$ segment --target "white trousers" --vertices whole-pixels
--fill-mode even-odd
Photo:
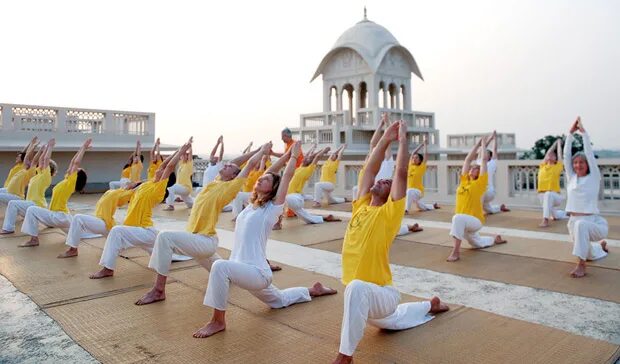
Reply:
[[[111,229],[106,240],[99,265],[114,271],[116,264],[116,260],[121,251],[134,247],[138,247],[146,250],[149,254],[152,252],[158,231],[152,227],[147,228],[121,225],[117,225]]]
[[[556,192],[551,191],[547,191],[542,193],[538,193],[538,197],[543,207],[543,218],[549,219],[553,218],[557,220],[569,218],[565,211],[558,209],[559,205],[560,207],[564,201],[564,197],[560,194]]]
[[[592,244],[591,242],[597,242],[606,238],[608,233],[608,223],[604,218],[598,215],[590,215],[586,216],[571,216],[567,224],[570,236],[574,244],[572,254],[583,260],[596,260],[607,256],[607,252],[603,250],[600,244]]]
[[[220,259],[213,263],[209,277],[208,285],[203,304],[222,311],[226,310],[228,296],[230,282],[247,291],[272,308],[283,308],[298,303],[311,301],[311,297],[308,289],[304,287],[297,287],[281,290],[271,284],[272,276],[267,276],[256,267],[248,264],[232,261]]]
[[[125,188],[131,181],[130,179],[126,178],[122,178],[118,181],[110,181],[109,184],[109,189],[113,190],[116,189]]]
[[[307,223],[312,224],[320,224],[324,222],[323,218],[322,216],[310,214],[307,210],[304,209],[304,195],[295,193],[297,194],[288,194],[286,197],[286,202],[288,207],[298,216]]]
[[[332,192],[334,191],[335,187],[333,183],[329,182],[316,182],[314,188],[314,202],[321,202],[324,195],[327,199],[329,204],[333,204],[344,203],[345,199],[340,197],[336,197],[332,196]]]
[[[501,210],[500,206],[498,205],[491,204],[491,201],[493,201],[496,195],[496,193],[494,189],[487,189],[487,190],[483,196],[483,210],[488,214],[495,214],[500,212]]]
[[[217,260],[222,258],[216,252],[218,245],[218,240],[217,236],[209,236],[181,231],[167,231],[158,233],[148,266],[162,275],[167,276],[173,259],[173,254],[179,254],[192,257],[207,270],[210,270],[213,263]]]
[[[2,193],[6,193],[7,191],[7,189],[3,187],[4,188],[0,188],[0,195]]]
[[[56,227],[64,229],[69,228],[72,220],[72,215],[67,213],[55,211],[51,211],[47,209],[36,206],[31,206],[27,209],[21,230],[24,233],[35,237],[39,235],[39,223],[51,227]]]
[[[191,208],[193,205],[193,199],[191,195],[192,191],[187,189],[185,186],[179,184],[175,184],[172,186],[167,188],[169,194],[165,202],[169,205],[173,205],[177,196],[181,197],[188,208]]]
[[[229,204],[225,206],[224,207],[222,210],[222,212],[231,212],[232,210],[232,204]]]
[[[74,248],[78,248],[81,239],[85,238],[94,234],[106,235],[108,231],[106,227],[105,221],[94,216],[82,214],[75,214],[73,218],[67,234],[66,245]]]
[[[15,226],[18,215],[24,217],[26,214],[27,209],[31,206],[35,206],[35,202],[24,200],[9,200],[5,213],[4,221],[2,228],[4,231],[13,232],[15,231]]]
[[[401,224],[400,228],[396,235],[396,236],[400,236],[405,235],[410,233],[409,228],[407,224]]]
[[[23,200],[23,199],[16,195],[6,192],[2,193],[0,193],[0,204],[7,204],[10,202],[8,201],[17,200]]]
[[[406,201],[406,210],[410,212],[412,211],[411,209],[414,203],[417,205],[418,210],[425,211],[434,210],[434,205],[425,203],[422,200],[422,194],[420,190],[413,188],[409,188],[411,189],[407,189],[406,196],[407,200]]]
[[[494,237],[486,236],[480,236],[479,231],[482,227],[482,224],[479,219],[473,216],[465,214],[455,214],[452,219],[452,223],[450,233],[451,236],[460,240],[466,240],[473,248],[485,248],[494,245]]]
[[[359,342],[363,336],[366,322],[376,327],[391,330],[405,330],[423,324],[435,318],[428,314],[431,308],[431,301],[404,303],[400,305],[400,292],[392,286],[382,286],[359,280],[353,280],[345,287],[344,310],[342,323],[339,353],[352,356]]]
[[[247,205],[251,196],[251,192],[238,192],[238,193],[235,198],[231,203],[232,207],[232,215],[235,219],[244,208],[244,205]]]

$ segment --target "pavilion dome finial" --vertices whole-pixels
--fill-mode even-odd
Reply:
[[[364,8],[364,19],[362,20],[368,20],[367,17],[367,9],[365,5]]]

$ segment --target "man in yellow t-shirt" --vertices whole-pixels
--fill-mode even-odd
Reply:
[[[327,197],[328,204],[336,204],[345,202],[344,198],[331,196],[335,188],[337,170],[345,148],[347,144],[343,144],[335,151],[331,154],[327,161],[322,165],[321,172],[320,181],[315,184],[314,189],[314,202],[313,207],[320,207],[323,197]]]
[[[55,143],[55,139],[51,139],[37,154],[34,158],[32,163],[32,167],[35,171],[35,175],[30,179],[25,200],[12,200],[8,202],[3,225],[2,230],[0,234],[9,234],[14,233],[17,216],[25,216],[28,208],[31,206],[47,207],[47,203],[45,199],[45,192],[50,185],[52,178],[56,173],[56,163],[50,159],[52,149]],[[39,163],[35,166],[37,159]]]
[[[438,203],[431,204],[425,203],[421,200],[424,195],[424,187],[423,180],[427,165],[426,164],[428,156],[428,140],[425,138],[424,142],[413,151],[409,162],[407,184],[407,192],[406,213],[411,213],[414,203],[419,211],[429,211],[439,208]],[[418,153],[423,146],[424,148],[424,154]]]
[[[564,197],[560,193],[560,181],[564,166],[562,162],[562,138],[557,138],[553,145],[547,151],[544,160],[540,163],[537,181],[537,187],[538,197],[543,207],[543,219],[539,226],[545,228],[549,226],[549,219],[558,220],[567,219],[568,215],[564,210],[558,209],[564,201]]]
[[[173,254],[175,253],[191,256],[205,268],[209,271],[214,261],[221,258],[216,252],[218,244],[218,239],[215,227],[222,209],[233,199],[243,186],[251,170],[255,168],[264,155],[268,155],[271,148],[271,143],[267,143],[256,151],[247,153],[229,163],[226,163],[219,173],[220,178],[213,181],[203,188],[197,196],[188,221],[186,231],[172,231],[159,233],[148,266],[157,272],[156,280],[152,289],[136,302],[137,305],[143,305],[165,300],[165,287]],[[241,170],[239,166],[247,161],[245,167]]]
[[[20,245],[20,247],[30,247],[39,245],[39,225],[44,225],[50,227],[55,227],[64,229],[69,227],[73,216],[69,213],[68,202],[73,193],[81,191],[86,184],[87,176],[84,170],[80,166],[84,153],[90,146],[92,139],[88,138],[71,160],[64,179],[53,188],[49,209],[37,206],[32,206],[28,208],[22,226],[21,231],[30,236],[30,240],[25,243]]]
[[[325,222],[329,222],[342,221],[330,214],[324,217],[325,216],[311,214],[304,209],[304,197],[302,193],[304,186],[308,180],[314,173],[318,161],[325,153],[329,152],[330,147],[327,147],[314,154],[307,153],[301,167],[297,168],[289,185],[286,198],[286,202],[289,209],[290,209],[305,222],[309,224],[320,224]]]
[[[450,255],[447,259],[448,262],[454,262],[460,259],[460,248],[462,240],[467,240],[470,245],[475,248],[485,248],[497,244],[507,243],[499,234],[493,237],[479,235],[479,231],[482,227],[485,220],[483,208],[483,197],[487,190],[488,180],[489,176],[487,172],[487,159],[483,158],[480,165],[475,164],[475,156],[479,147],[484,153],[486,150],[486,137],[482,137],[467,155],[462,168],[460,183],[457,189],[456,194],[455,214],[452,219],[450,234],[454,240],[454,247]]]
[[[364,333],[366,322],[380,328],[392,330],[407,329],[424,323],[433,318],[429,315],[449,310],[447,306],[441,303],[439,298],[433,297],[431,301],[399,304],[400,292],[392,286],[392,278],[389,263],[389,251],[404,216],[408,155],[408,140],[406,122],[400,120],[389,126],[367,159],[364,175],[359,186],[359,198],[353,202],[353,213],[345,234],[342,251],[342,282],[346,285],[339,354],[334,363],[350,363],[354,352]],[[382,179],[374,181],[386,151],[392,142],[398,140],[398,150],[395,173],[393,179]]]
[[[136,190],[130,201],[123,225],[117,225],[111,228],[105,243],[99,264],[103,269],[90,275],[90,279],[98,279],[113,276],[118,255],[124,250],[134,247],[139,247],[151,253],[158,231],[153,225],[152,218],[152,211],[162,200],[166,190],[168,178],[181,158],[191,147],[192,138],[183,145],[174,153],[165,160],[156,172],[154,178],[141,184]]]
[[[181,157],[177,174],[177,183],[167,188],[169,194],[165,201],[168,206],[163,211],[174,211],[174,203],[177,196],[181,198],[188,208],[191,209],[194,201],[191,195],[193,188],[192,180],[193,170],[193,155],[190,143],[190,149],[185,153]]]

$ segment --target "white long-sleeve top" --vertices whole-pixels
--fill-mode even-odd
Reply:
[[[587,214],[599,214],[598,201],[601,179],[600,171],[593,153],[588,133],[583,133],[582,135],[585,155],[588,163],[589,170],[589,174],[583,177],[578,177],[572,167],[572,144],[574,137],[570,133],[567,137],[564,146],[564,165],[567,181],[566,190],[567,188],[567,197],[566,212],[570,212]]]

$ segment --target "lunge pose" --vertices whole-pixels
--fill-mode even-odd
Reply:
[[[217,141],[210,154],[208,165],[203,174],[202,188],[204,188],[210,183],[215,180],[224,165],[223,161],[224,147],[223,136],[220,136]],[[250,152],[250,149],[246,148],[247,150],[243,154]],[[216,155],[219,147],[219,156]]]
[[[370,142],[370,149],[363,166],[358,175],[358,185],[354,186],[352,190],[354,200],[358,198],[359,185],[362,181],[368,159],[380,140],[383,128],[387,128],[389,124],[388,115],[387,113],[383,113],[378,127],[374,132]],[[391,179],[394,171],[394,161],[392,155],[391,149],[388,148],[384,154],[384,158],[382,159],[380,168],[375,177],[375,182],[381,179]]]
[[[569,218],[567,214],[559,208],[564,201],[564,197],[560,193],[560,179],[564,166],[562,162],[562,151],[561,138],[557,138],[551,147],[547,151],[543,161],[540,163],[539,168],[537,184],[538,196],[543,208],[543,219],[539,226],[544,228],[549,226],[549,219],[558,220]]]
[[[320,181],[315,184],[314,189],[314,207],[320,207],[322,198],[327,197],[328,204],[336,204],[345,202],[344,198],[331,196],[335,188],[336,180],[336,175],[339,164],[347,144],[344,144],[331,154],[331,155],[321,168],[321,172]]]
[[[601,179],[601,174],[592,150],[589,136],[578,117],[571,127],[564,146],[564,165],[567,181],[567,201],[566,210],[569,215],[568,228],[571,239],[574,245],[572,254],[578,258],[578,263],[571,273],[571,277],[578,278],[585,276],[586,272],[586,261],[601,259],[608,254],[607,244],[604,240],[608,233],[608,222],[599,215],[598,202]],[[584,150],[572,156],[572,144],[576,131],[582,135]]]
[[[407,184],[407,192],[406,213],[411,213],[414,205],[421,211],[427,211],[439,208],[438,203],[430,204],[425,203],[421,200],[424,194],[424,187],[423,180],[427,165],[426,164],[428,156],[428,141],[426,138],[423,143],[416,148],[412,153],[409,162]],[[422,147],[424,148],[424,154],[420,154],[419,152]]]
[[[14,166],[10,170],[8,175],[4,182],[3,188],[0,188],[0,193],[5,193],[8,185],[11,179],[19,170],[23,169],[24,165],[24,161],[26,154],[26,152],[31,145],[35,145],[38,139],[35,135],[29,143],[22,151],[17,153]]]
[[[87,179],[87,175],[80,165],[83,157],[85,153],[91,145],[92,139],[85,140],[81,147],[72,159],[66,171],[64,179],[55,186],[52,191],[52,197],[49,205],[49,209],[37,206],[32,206],[28,207],[22,226],[21,231],[30,236],[30,240],[19,246],[21,247],[39,246],[39,224],[65,229],[69,227],[71,222],[72,218],[67,205],[71,195],[75,192],[79,192],[85,187]]]
[[[350,363],[357,346],[363,336],[366,323],[383,329],[396,330],[407,329],[424,323],[432,319],[434,314],[447,311],[448,307],[435,296],[429,301],[400,304],[400,292],[392,286],[392,278],[389,263],[389,251],[398,230],[405,211],[405,198],[407,182],[408,146],[406,123],[400,120],[389,126],[370,156],[366,163],[364,176],[360,184],[360,199],[353,201],[353,213],[345,234],[342,251],[342,281],[346,286],[339,353],[334,363]],[[384,179],[374,182],[385,152],[393,141],[398,141],[398,150],[394,180]]]
[[[491,204],[497,194],[494,187],[495,179],[495,174],[497,169],[498,149],[497,135],[495,130],[490,138],[486,140],[487,147],[492,140],[493,144],[493,151],[485,149],[481,149],[480,162],[481,165],[483,160],[487,163],[487,169],[488,179],[486,192],[484,193],[483,200],[483,209],[486,214],[495,214],[501,212],[509,212],[510,210],[503,204],[500,206]]]
[[[33,163],[34,152],[38,144],[35,136],[28,146],[25,153],[22,165],[12,176],[0,194],[0,204],[7,204],[8,206],[9,201],[16,200],[23,200],[25,196],[25,191],[30,179],[36,174],[36,163]]]
[[[453,262],[460,259],[460,248],[462,240],[466,240],[473,248],[485,248],[497,244],[507,243],[499,234],[494,237],[480,236],[479,231],[482,227],[485,220],[482,204],[482,198],[487,188],[487,181],[489,177],[487,170],[487,158],[482,158],[480,166],[474,163],[477,150],[481,147],[482,152],[486,150],[486,138],[483,136],[467,155],[462,168],[460,183],[456,192],[456,198],[455,215],[453,216],[450,234],[454,240],[454,246],[451,254],[447,259],[448,262]]]
[[[190,139],[189,144],[189,148],[187,151],[180,155],[180,161],[178,171],[178,180],[176,184],[167,188],[169,194],[166,200],[167,207],[163,211],[174,211],[174,203],[177,195],[181,198],[188,208],[192,208],[194,200],[191,195],[193,188],[192,182],[193,166],[193,157],[191,144],[192,140]]]
[[[230,282],[245,289],[272,308],[282,308],[297,303],[310,301],[314,297],[336,293],[335,290],[325,287],[319,282],[308,288],[298,287],[281,290],[272,284],[272,273],[266,261],[266,244],[273,225],[283,211],[284,200],[295,169],[296,160],[301,154],[301,146],[297,141],[290,150],[287,166],[282,177],[277,174],[276,163],[258,180],[255,186],[250,205],[237,217],[234,245],[229,260],[217,260],[211,268],[204,304],[214,309],[211,321],[194,333],[194,337],[200,338],[211,336],[227,328],[225,318]]]
[[[147,173],[147,180],[150,180],[154,178],[156,170],[157,170],[163,161],[163,159],[160,153],[160,138],[157,138],[156,142],[154,143],[153,147],[150,152],[150,162],[149,167]]]

